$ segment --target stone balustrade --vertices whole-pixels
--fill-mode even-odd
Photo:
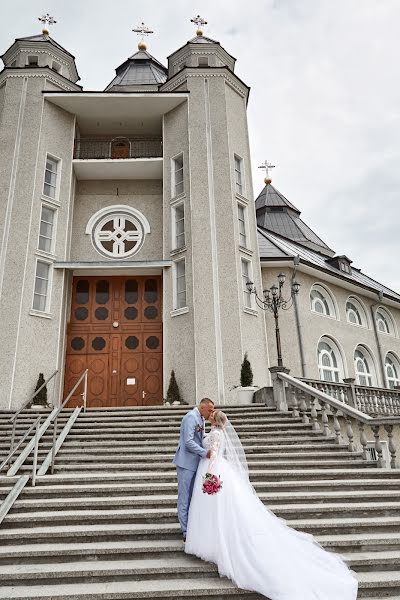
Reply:
[[[356,385],[353,379],[344,379],[345,383],[330,382],[318,380],[303,379],[300,379],[315,389],[322,391],[333,398],[366,414],[374,416],[379,415],[400,415],[400,392],[397,390]]]
[[[390,416],[374,417],[352,406],[342,398],[347,397],[342,384],[329,384],[325,391],[323,382],[307,382],[295,378],[284,372],[276,372],[273,377],[275,405],[281,410],[291,405],[293,417],[301,417],[303,423],[312,425],[312,430],[328,437],[333,435],[337,444],[346,443],[350,452],[356,452],[361,450],[363,460],[369,460],[367,430],[370,438],[373,436],[378,468],[390,467],[394,469],[399,467],[397,449],[400,442],[400,416]],[[390,456],[390,465],[387,465],[384,456],[382,442],[384,438],[387,443]],[[339,397],[333,396],[332,391]]]

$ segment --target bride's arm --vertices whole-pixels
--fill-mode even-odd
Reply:
[[[216,456],[217,456],[221,441],[221,432],[216,429],[214,431],[210,432],[209,437],[210,435],[210,443],[209,448],[211,452],[211,456],[209,462],[207,471],[211,473],[212,467],[214,463]]]

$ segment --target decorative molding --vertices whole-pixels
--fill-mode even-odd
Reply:
[[[5,73],[4,70],[2,74],[4,79],[9,78],[26,78],[41,77],[45,79],[46,81],[50,81],[55,84],[55,85],[68,91],[80,91],[75,87],[79,87],[71,81],[71,86],[65,85],[67,84],[62,83],[57,79],[51,76],[49,76],[47,70],[43,72],[39,73],[33,73],[29,72],[27,73],[25,68],[21,68],[21,73]],[[70,89],[73,85],[75,89]],[[46,70],[50,67],[45,67]],[[37,69],[41,71],[41,68]]]
[[[258,316],[258,311],[255,309],[254,309],[247,307],[243,306],[243,312],[244,312],[253,316]]]
[[[170,316],[173,317],[179,316],[183,314],[185,314],[189,312],[189,308],[187,307],[188,306],[184,307],[170,311]]]
[[[226,81],[241,97],[246,98],[247,93],[237,84],[227,74],[222,72],[218,73],[203,72],[203,73],[195,72],[197,73],[189,72],[185,75],[181,76],[176,80],[162,86],[162,91],[166,92],[171,91],[186,81],[191,77],[211,78],[212,77],[223,77]],[[187,69],[191,69],[191,67],[187,67]]]

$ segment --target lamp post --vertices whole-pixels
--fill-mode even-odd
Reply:
[[[248,281],[246,285],[248,292],[255,295],[256,303],[262,310],[272,312],[275,320],[275,328],[278,364],[278,368],[283,368],[282,352],[279,325],[279,309],[286,310],[290,309],[293,304],[294,297],[298,294],[301,285],[295,280],[293,278],[291,285],[291,293],[290,298],[286,299],[283,296],[283,287],[287,276],[282,272],[278,274],[278,285],[273,284],[270,289],[263,289],[263,298],[259,297],[254,282]]]

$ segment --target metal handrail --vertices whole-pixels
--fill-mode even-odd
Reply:
[[[0,468],[0,473],[4,466],[6,466],[12,457],[23,443],[29,435],[33,429],[37,426],[38,420],[40,423],[41,417],[39,416],[34,422],[29,429],[18,443],[16,447],[9,453],[5,460],[1,463]]]
[[[52,379],[58,372],[58,368],[57,370],[53,372],[51,376],[45,381],[23,405],[10,419],[10,421],[13,425],[10,442],[10,453],[12,452],[14,444],[15,438],[17,419],[19,415],[33,399]],[[1,471],[1,466],[0,469]]]
[[[79,386],[84,378],[84,390],[82,394],[83,398],[83,409],[86,413],[87,401],[87,387],[88,373],[88,369],[86,369],[81,376],[67,397],[64,401],[55,415],[54,419],[53,436],[53,443],[51,451],[52,452],[51,469],[51,473],[54,474],[54,467],[56,448],[58,417],[61,411],[70,399],[75,391]]]

